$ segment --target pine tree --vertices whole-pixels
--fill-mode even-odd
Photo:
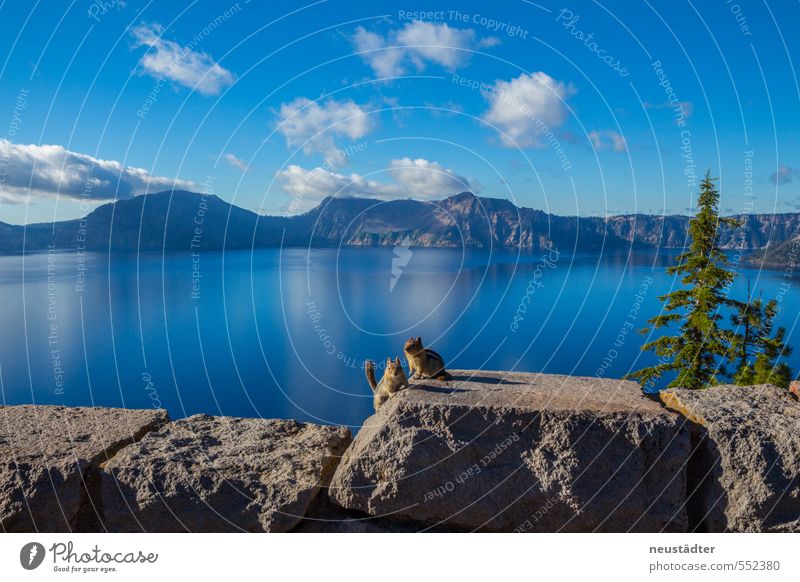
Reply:
[[[778,312],[777,301],[773,299],[764,304],[760,298],[751,299],[748,285],[748,295],[747,302],[735,302],[736,312],[732,317],[732,324],[743,330],[741,334],[732,334],[732,344],[737,354],[738,365],[734,379],[735,384],[746,385],[768,383],[788,388],[793,373],[787,363],[779,360],[792,354],[792,349],[785,344],[786,329],[782,327],[774,329],[774,320]]]
[[[676,264],[667,268],[667,274],[681,276],[682,288],[658,298],[665,303],[663,312],[647,321],[653,327],[644,329],[643,333],[673,325],[680,325],[680,334],[663,336],[645,344],[641,350],[654,351],[659,357],[658,364],[627,375],[650,387],[656,379],[670,373],[677,374],[668,386],[696,389],[717,383],[717,373],[724,373],[723,362],[728,357],[729,337],[721,327],[719,309],[731,303],[726,294],[726,290],[734,280],[735,274],[729,267],[729,261],[718,245],[717,232],[721,226],[738,226],[736,219],[719,217],[719,193],[712,178],[709,173],[701,183],[697,206],[699,212],[690,220],[689,233],[691,239],[690,248],[678,256]]]
[[[751,364],[755,354],[757,340],[759,331],[764,324],[764,309],[760,298],[753,299],[751,295],[750,284],[748,279],[747,292],[747,298],[745,302],[733,301],[732,305],[736,310],[731,319],[734,329],[729,332],[729,340],[732,348],[730,360],[735,360],[736,370],[733,380],[737,384],[744,385],[753,384],[753,368]]]

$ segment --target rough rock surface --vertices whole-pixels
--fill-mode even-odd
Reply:
[[[122,451],[105,465],[102,484],[104,524],[109,531],[204,532],[233,531],[287,531],[298,523],[321,488],[327,485],[351,438],[348,428],[305,424],[289,420],[248,419],[197,415],[169,424]]]
[[[689,474],[690,517],[701,531],[737,531],[742,532],[781,531],[800,531],[800,404],[784,389],[769,385],[747,386],[731,386],[723,385],[700,390],[673,389],[660,393],[665,405],[685,415],[693,424],[693,474]]]
[[[800,380],[795,380],[790,383],[789,390],[796,398],[800,399]]]
[[[326,491],[321,491],[317,497],[308,509],[302,521],[290,531],[297,533],[415,533],[428,530],[426,524],[420,524],[372,516],[359,512],[345,509],[331,502]],[[447,527],[441,531],[450,531]]]
[[[642,395],[637,384],[625,381],[516,373],[451,371],[454,377],[451,382],[423,381],[393,396],[376,414],[368,419],[339,465],[329,488],[330,498],[343,507],[375,516],[414,520],[434,526],[496,531],[686,531],[687,525],[685,506],[685,464],[689,454],[690,436],[683,419]]]
[[[65,532],[85,529],[84,519],[96,515],[86,485],[92,483],[100,464],[110,458],[122,447],[133,442],[168,421],[166,411],[26,405],[22,406],[0,406],[0,531],[17,532]]]

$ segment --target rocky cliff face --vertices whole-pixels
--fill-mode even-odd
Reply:
[[[793,273],[800,263],[800,237],[795,237],[776,244],[771,244],[764,248],[753,252],[745,258],[745,262],[752,265],[770,267],[791,270]]]
[[[199,415],[169,423],[164,411],[42,406],[12,406],[0,408],[0,530],[9,532],[140,531],[161,532],[286,531],[300,522],[320,489],[326,486],[351,438],[348,428],[314,425],[282,420],[244,419]]]
[[[721,386],[699,391],[672,390],[661,393],[664,404],[644,396],[634,383],[617,380],[478,371],[455,371],[452,382],[422,381],[399,393],[368,419],[352,443],[348,429],[283,420],[241,419],[198,415],[170,423],[161,411],[19,406],[0,407],[0,524],[2,531],[292,531],[317,532],[511,531],[522,532],[800,531],[800,404],[790,392],[771,386]]]
[[[648,248],[681,248],[686,244],[688,221],[687,216],[656,216],[640,214],[608,217],[565,217],[517,206],[508,200],[477,197],[468,192],[434,202],[407,200],[382,201],[353,198],[328,198],[310,212],[295,217],[262,216],[227,203],[217,197],[177,191],[146,195],[101,206],[84,219],[25,227],[0,224],[0,252],[47,249],[50,244],[61,250],[75,250],[80,244],[87,250],[103,251],[148,250],[190,250],[192,243],[203,249],[234,249],[277,246],[364,246],[405,244],[432,247],[499,247],[539,249],[553,243],[560,249],[582,251],[613,250],[634,246]],[[720,244],[727,249],[751,250],[764,248],[800,236],[800,213],[740,216],[744,226],[737,229],[723,228],[720,232]],[[202,233],[195,239],[197,227]]]
[[[165,411],[98,408],[94,409],[47,406],[0,407],[0,527],[4,531],[69,532],[92,528],[94,519],[89,491],[95,487],[100,466],[119,451],[166,423],[168,419]]]
[[[197,415],[168,424],[161,430],[148,433],[138,442],[122,450],[103,466],[101,496],[104,513],[103,526],[111,531],[194,532],[245,531],[285,532],[299,523],[321,488],[328,484],[341,457],[351,440],[347,428],[304,424],[294,421],[232,418]]]
[[[768,385],[750,386],[733,386],[723,385],[701,390],[673,389],[661,392],[661,398],[667,406],[685,416],[692,434],[694,461],[689,483],[689,507],[693,510],[697,528],[703,531],[791,532],[800,531],[800,408],[797,401],[787,390]]]

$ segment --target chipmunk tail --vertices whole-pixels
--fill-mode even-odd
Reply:
[[[365,374],[368,382],[373,392],[377,389],[377,382],[375,376],[375,370],[374,363],[370,360],[365,360]]]

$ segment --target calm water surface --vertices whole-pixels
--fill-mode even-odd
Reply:
[[[654,360],[638,350],[644,338],[635,332],[662,307],[657,297],[677,283],[662,270],[672,257],[647,253],[588,255],[494,253],[482,250],[382,249],[274,249],[225,253],[121,255],[44,254],[0,257],[0,295],[3,331],[0,337],[0,385],[2,402],[166,408],[173,418],[199,413],[272,418],[277,417],[358,426],[371,412],[371,394],[362,373],[363,360],[402,355],[402,343],[411,335],[420,335],[444,355],[452,368],[478,368],[617,377]],[[789,343],[796,345],[800,286],[783,271],[742,270],[731,293],[742,298],[748,280],[764,298],[781,298],[780,324],[789,328]],[[789,358],[794,368],[800,367],[800,354]]]

